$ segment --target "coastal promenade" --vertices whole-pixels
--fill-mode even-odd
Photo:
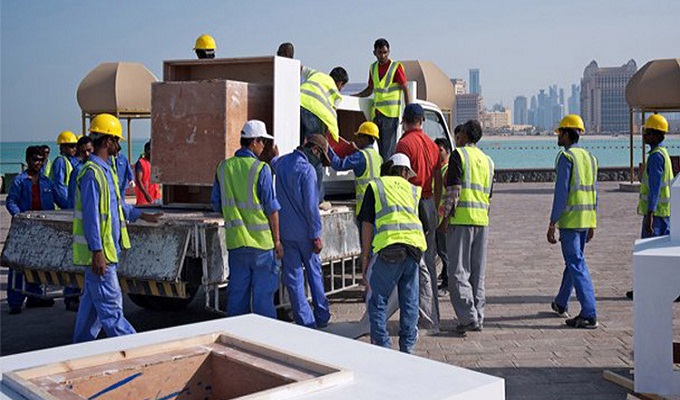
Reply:
[[[599,223],[594,239],[586,248],[586,255],[596,290],[600,328],[595,330],[576,330],[568,328],[549,308],[561,280],[563,263],[559,245],[549,245],[545,239],[552,196],[552,183],[496,184],[493,190],[487,277],[487,309],[483,332],[472,332],[463,338],[444,332],[437,336],[421,336],[415,350],[417,355],[506,378],[506,398],[514,399],[632,399],[623,389],[601,378],[605,369],[626,373],[632,368],[632,302],[625,298],[625,292],[631,288],[632,246],[640,231],[640,218],[635,213],[637,193],[618,192],[618,183],[602,182],[599,186]],[[30,309],[17,316],[8,316],[4,290],[6,271],[3,267],[0,354],[5,355],[69,344],[76,313],[66,311],[61,300],[51,309]],[[140,332],[221,317],[202,309],[201,294],[185,312],[148,312],[125,300],[125,315]],[[358,289],[335,295],[331,300],[332,322],[357,321],[363,313],[362,291]],[[440,298],[442,328],[446,331],[454,326],[454,314],[448,298]],[[1,237],[3,244],[9,223],[2,196]],[[675,306],[675,331],[677,341],[680,335],[680,306]],[[395,342],[398,329],[398,316],[390,321],[390,330]],[[579,307],[574,297],[569,307],[572,314],[578,313]]]

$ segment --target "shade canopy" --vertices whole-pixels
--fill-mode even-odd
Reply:
[[[77,100],[82,112],[89,114],[96,114],[104,112],[116,115],[133,114],[149,114],[151,106],[151,84],[157,82],[157,78],[142,63],[123,62],[101,63],[86,75],[80,83],[77,92]]]
[[[429,61],[408,60],[410,61],[402,61],[405,71],[406,76],[408,80],[417,82],[417,98],[434,103],[442,110],[451,110],[455,100],[455,94],[453,85],[448,75],[441,70],[438,66]]]
[[[668,59],[652,60],[647,63],[632,76],[627,85],[626,90],[626,98],[627,102],[631,108],[646,111],[680,110],[680,58]]]

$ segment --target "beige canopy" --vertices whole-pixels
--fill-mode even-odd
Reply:
[[[151,102],[151,84],[157,82],[157,78],[142,63],[124,62],[101,63],[86,75],[80,83],[77,90],[77,100],[82,112],[82,133],[85,134],[86,128],[86,120],[100,113],[110,113],[121,119],[127,119],[127,135],[128,157],[131,157],[131,134],[130,123],[131,119],[143,119],[150,118]]]
[[[431,102],[437,105],[442,110],[447,111],[451,110],[455,100],[454,88],[447,74],[443,72],[440,68],[430,61],[408,60],[410,61],[402,61],[408,81],[417,81],[417,97],[419,99]]]
[[[630,108],[643,111],[651,111],[680,110],[680,58],[670,59],[653,60],[647,63],[631,77],[626,88],[626,99]]]

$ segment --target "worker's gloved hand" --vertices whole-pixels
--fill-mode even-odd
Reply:
[[[546,235],[547,237],[547,241],[552,244],[556,244],[557,242],[556,238],[555,237],[555,227],[554,225],[550,225]]]
[[[313,250],[315,254],[319,254],[322,251],[323,247],[322,241],[321,238],[315,238],[313,242],[313,246],[314,246]]]
[[[153,223],[157,223],[159,222],[161,217],[164,215],[163,212],[149,213],[144,212],[140,216],[141,219],[147,222]]]
[[[102,250],[93,252],[92,262],[91,266],[94,274],[101,276],[106,272],[107,265],[105,256]]]

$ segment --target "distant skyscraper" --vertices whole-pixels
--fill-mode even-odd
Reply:
[[[470,91],[468,92],[471,94],[482,94],[482,90],[480,80],[480,70],[478,69],[470,69],[469,72]]]
[[[559,90],[559,104],[564,105],[565,103],[564,90],[565,89],[561,88]]]
[[[528,110],[527,97],[523,96],[517,96],[514,101],[514,107],[513,111],[514,115],[514,121],[513,121],[515,125],[528,125]]]
[[[461,94],[465,94],[466,92],[466,82],[464,79],[454,78],[455,79],[451,79],[451,81],[454,87],[454,91],[455,95]]]
[[[478,94],[461,94],[456,96],[456,102],[454,112],[454,120],[456,125],[465,123],[469,120],[479,120],[483,107],[483,98]]]
[[[580,114],[580,87],[576,84],[571,84],[571,94],[568,100],[568,114]]]
[[[625,96],[625,89],[629,80],[637,70],[636,62],[632,59],[620,67],[614,67],[600,68],[594,60],[586,67],[581,81],[580,104],[581,115],[585,124],[586,131],[590,133],[619,133],[629,131],[629,111]]]

